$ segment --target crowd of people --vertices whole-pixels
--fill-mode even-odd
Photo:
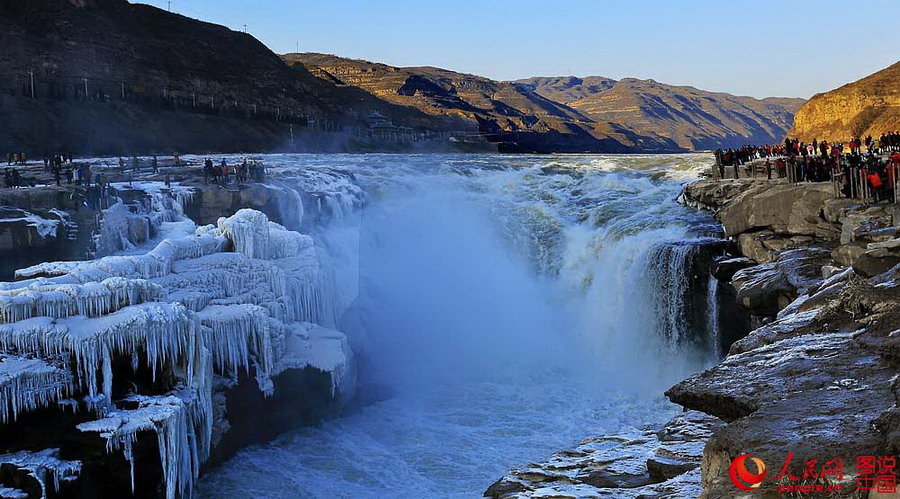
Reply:
[[[43,173],[50,177],[57,186],[74,185],[76,192],[84,191],[85,202],[90,206],[99,206],[99,201],[103,196],[104,182],[102,173],[96,176],[92,166],[86,163],[74,163],[71,153],[61,153],[45,156],[43,160]],[[207,158],[203,163],[203,172],[205,183],[211,182],[223,186],[233,181],[239,184],[251,182],[265,182],[267,174],[265,165],[256,159],[242,158],[239,163],[230,166],[224,158],[218,165],[214,165],[211,158]],[[25,153],[9,153],[8,164],[3,173],[3,188],[19,188],[39,185],[43,183],[52,183],[45,180],[41,182],[39,175],[28,175],[28,165]],[[130,166],[122,156],[118,158],[119,171],[130,181],[135,173],[148,169],[155,174],[160,173],[160,162],[156,154],[148,158],[140,158],[136,155],[130,157]],[[177,153],[173,157],[173,164],[177,167],[183,164]],[[164,181],[168,187],[171,182],[171,176],[167,173]]]
[[[20,152],[18,153],[8,153],[7,158],[7,166],[18,165],[24,166],[27,161],[25,153]]]
[[[7,168],[4,172],[4,186],[7,188],[16,188],[25,187],[23,180],[18,169],[12,168]]]
[[[215,165],[211,158],[206,158],[204,162],[204,182],[208,184],[210,180],[215,184],[224,185],[228,184],[232,175],[237,183],[241,184],[249,182],[264,182],[266,175],[265,165],[255,160],[244,158],[237,164],[233,166],[228,164],[225,158],[222,159],[219,165]]]
[[[886,132],[876,139],[871,136],[855,137],[846,143],[813,140],[808,143],[795,139],[785,139],[784,144],[756,146],[745,146],[738,149],[716,150],[715,155],[719,178],[726,177],[725,167],[732,167],[733,178],[740,178],[742,169],[746,178],[764,174],[767,178],[787,178],[789,182],[835,182],[837,191],[847,197],[860,197],[877,202],[884,199],[896,199],[897,176],[900,171],[900,132]],[[753,161],[765,159],[764,165]],[[764,173],[759,170],[764,167]]]

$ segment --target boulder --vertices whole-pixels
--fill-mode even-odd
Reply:
[[[898,264],[900,264],[900,253],[890,251],[884,248],[879,248],[866,251],[859,256],[853,264],[853,267],[856,272],[867,277],[873,277],[888,271]]]
[[[763,243],[775,234],[770,231],[759,231],[761,232],[743,233],[738,236],[738,247],[743,255],[759,263],[766,263],[771,261],[773,257],[773,251]]]
[[[781,310],[806,290],[822,283],[821,270],[824,265],[831,263],[830,252],[819,248],[808,249],[793,249],[779,253],[774,261],[764,264],[744,269],[736,273],[732,281],[732,286],[736,289],[738,303],[748,309],[752,314],[773,317]]]
[[[725,282],[729,282],[732,280],[735,273],[743,269],[754,266],[755,262],[748,258],[742,257],[732,258],[722,259],[716,262],[716,265],[713,271],[713,276],[720,281]]]
[[[863,243],[849,243],[847,244],[843,244],[832,250],[831,255],[835,262],[843,266],[848,266],[853,265],[856,261],[867,249]]]
[[[722,223],[728,236],[733,236],[757,229],[771,229],[777,233],[793,235],[816,235],[823,227],[831,224],[820,216],[825,202],[834,197],[832,186],[828,183],[810,183],[812,184],[773,185],[761,190],[750,190],[736,197],[716,214]]]

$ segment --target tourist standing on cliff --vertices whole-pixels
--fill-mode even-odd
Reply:
[[[207,158],[204,162],[204,166],[203,170],[204,176],[204,184],[208,184],[209,179],[213,174],[213,163],[211,158]]]
[[[152,170],[154,174],[159,173],[159,169],[158,160],[156,155],[155,154],[152,158]]]

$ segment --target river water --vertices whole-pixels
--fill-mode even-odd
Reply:
[[[715,360],[709,327],[694,332],[685,320],[686,252],[710,228],[711,218],[676,203],[682,185],[712,163],[710,155],[560,156],[441,155],[289,155],[263,157],[279,181],[316,196],[313,204],[306,197],[304,230],[312,234],[333,267],[335,326],[348,334],[359,359],[360,385],[357,400],[342,418],[286,434],[269,444],[247,449],[204,477],[196,490],[202,497],[477,497],[509,468],[548,456],[587,437],[660,423],[679,410],[660,395],[668,386]]]

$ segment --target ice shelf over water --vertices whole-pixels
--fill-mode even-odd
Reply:
[[[20,281],[0,284],[0,424],[13,422],[24,413],[79,398],[99,419],[78,425],[79,430],[105,438],[110,451],[121,450],[132,467],[132,487],[137,463],[132,446],[140,432],[156,432],[167,498],[188,495],[210,450],[213,427],[213,376],[235,379],[241,371],[254,375],[266,396],[274,394],[273,376],[290,369],[314,368],[331,374],[334,396],[351,397],[354,384],[353,356],[344,334],[324,327],[333,325],[331,278],[312,239],[269,221],[264,213],[246,209],[213,225],[196,228],[192,235],[163,240],[144,253],[107,256],[93,261],[46,263],[17,272]],[[28,470],[43,486],[48,469],[55,479],[74,479],[80,468],[78,461],[61,466],[53,460],[54,449],[35,454],[19,453],[0,457],[0,462]],[[152,185],[141,186],[151,226],[176,221],[189,191],[167,191]],[[135,374],[142,368],[152,376],[154,386],[166,386],[162,393],[133,393],[116,400],[117,358],[129,361]],[[115,217],[135,217],[123,201],[106,212],[113,222],[100,237],[100,252],[134,249],[132,234],[118,242],[116,232],[133,230],[134,224],[117,225]],[[9,496],[19,492],[13,489],[2,489]]]

